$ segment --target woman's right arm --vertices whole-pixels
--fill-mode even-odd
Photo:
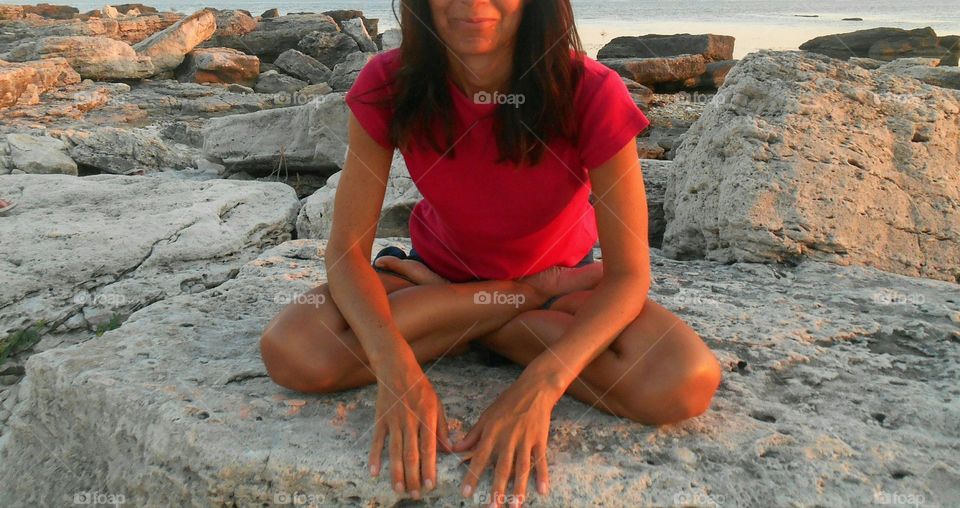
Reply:
[[[411,492],[415,498],[420,496],[422,479],[428,491],[436,485],[435,457],[438,434],[445,450],[449,450],[446,423],[440,402],[418,363],[411,348],[394,323],[385,289],[371,263],[370,257],[387,184],[393,152],[378,143],[364,130],[351,111],[349,117],[347,157],[335,195],[333,223],[325,254],[328,285],[333,300],[360,342],[378,381],[376,420],[370,457],[371,475],[378,476],[382,449],[389,436],[392,486],[397,492]]]

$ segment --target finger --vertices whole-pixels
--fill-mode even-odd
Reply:
[[[385,442],[387,428],[385,424],[379,421],[375,426],[369,458],[368,460],[370,473],[372,477],[377,477],[379,474],[382,462],[382,452]]]
[[[534,461],[536,468],[538,493],[542,495],[547,495],[548,491],[549,483],[546,452],[546,444],[540,443],[533,447]]]
[[[437,438],[444,453],[453,453],[452,443],[449,436],[449,431],[444,409],[442,405],[440,405],[438,415],[438,428]]]
[[[463,482],[462,493],[464,497],[471,498],[476,491],[476,487],[482,474],[486,468],[491,452],[492,446],[486,441],[481,441],[470,462],[469,468]]]
[[[394,426],[389,429],[390,460],[392,485],[395,492],[400,493],[404,492],[403,448],[402,432],[399,427]]]
[[[406,491],[411,493],[414,498],[419,498],[419,494],[421,486],[420,481],[420,460],[418,432],[420,426],[416,418],[411,418],[406,424],[404,430],[404,448],[403,452],[404,470],[406,481]]]
[[[492,484],[492,501],[491,506],[495,507],[502,506],[506,498],[507,489],[507,485],[513,466],[514,453],[515,453],[514,445],[511,443],[500,449]]]
[[[522,446],[516,457],[514,487],[514,498],[515,503],[511,505],[511,508],[520,506],[525,500],[527,486],[531,464],[531,448],[527,446]]]
[[[427,418],[427,424],[421,427],[420,446],[420,454],[424,492],[432,490],[436,483],[436,447],[437,443],[436,430],[436,423],[438,420],[434,418]]]
[[[468,432],[466,436],[461,440],[453,445],[454,451],[463,451],[473,447],[477,442],[481,436],[484,424],[482,417]]]

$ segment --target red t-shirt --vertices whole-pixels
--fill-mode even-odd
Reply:
[[[460,131],[454,133],[456,158],[449,160],[433,150],[414,146],[402,153],[411,177],[424,198],[414,207],[409,220],[412,247],[436,273],[454,282],[482,279],[510,280],[541,271],[553,265],[575,266],[598,240],[594,207],[589,203],[590,185],[588,171],[601,165],[649,125],[648,119],[634,103],[619,74],[584,55],[585,72],[573,99],[578,120],[578,146],[558,137],[549,142],[539,165],[517,171],[512,163],[495,164],[498,153],[493,128],[493,114],[496,108],[514,106],[476,103],[448,79]],[[392,109],[370,105],[392,94],[392,87],[376,88],[391,81],[401,62],[399,48],[379,53],[367,63],[346,95],[347,105],[370,136],[385,148],[393,148],[388,135]]]

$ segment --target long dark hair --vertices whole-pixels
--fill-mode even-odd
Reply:
[[[525,5],[518,29],[511,76],[506,93],[524,96],[522,105],[502,104],[495,109],[494,126],[499,152],[498,163],[509,161],[518,165],[535,165],[543,158],[546,143],[558,136],[575,141],[574,93],[583,74],[582,45],[574,24],[573,10],[569,0],[528,0]],[[448,60],[444,45],[436,31],[428,0],[400,0],[402,15],[398,20],[402,29],[401,65],[393,83],[394,94],[391,100],[394,112],[390,128],[390,139],[395,146],[408,147],[411,141],[427,141],[432,149],[451,159],[455,156],[454,121],[454,108],[447,84]],[[433,135],[436,122],[442,122],[440,143]],[[393,16],[397,17],[395,1]]]

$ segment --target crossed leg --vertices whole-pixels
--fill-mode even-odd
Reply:
[[[705,412],[720,381],[720,367],[713,353],[684,321],[650,299],[643,310],[609,347],[583,370],[566,393],[605,412],[649,424],[673,423]],[[472,298],[476,291],[515,291],[518,287],[510,281],[485,281],[457,284],[416,286],[400,277],[378,272],[388,296],[394,321],[421,364],[441,357],[462,354],[473,340],[524,366],[561,337],[590,290],[565,294],[548,310],[537,309],[544,301],[530,293],[521,305],[477,305]],[[307,292],[315,296],[289,304],[268,325],[261,340],[261,354],[271,378],[280,385],[302,392],[332,392],[366,385],[377,381],[360,343],[336,307],[325,283]]]

